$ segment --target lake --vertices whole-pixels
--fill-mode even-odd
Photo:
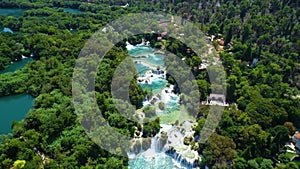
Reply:
[[[16,95],[12,95],[8,96],[0,97],[0,124],[0,134],[7,134],[11,132],[11,126],[13,121],[19,121],[23,120],[26,116],[27,112],[32,108],[33,108],[34,99],[31,95],[24,93],[25,94]]]
[[[19,121],[23,120],[30,109],[33,108],[34,99],[31,95],[24,93],[25,94],[16,95],[12,95],[8,96],[0,97],[0,134],[7,134],[11,132],[11,126],[13,121]],[[22,68],[29,62],[33,60],[33,58],[24,58],[20,61],[16,62],[14,62],[8,66],[5,70],[0,71],[0,74],[10,72],[14,72]],[[22,16],[26,9],[20,9],[8,8],[6,9],[0,8],[0,16],[11,16],[18,17]],[[10,32],[10,28],[4,28],[3,31],[8,32],[6,31]]]
[[[0,16],[11,16],[18,17],[22,16],[25,11],[26,11],[26,9],[10,8],[0,8]]]
[[[77,9],[71,8],[64,8],[64,12],[67,12],[75,14],[81,14],[86,12],[82,11],[81,11]]]
[[[0,74],[10,72],[14,72],[24,67],[25,65],[33,60],[33,58],[23,58],[23,59],[17,62],[14,62],[11,64],[5,69],[1,71],[0,70]]]

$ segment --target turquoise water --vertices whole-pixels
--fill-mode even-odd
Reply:
[[[131,46],[128,51],[131,56],[133,57],[133,61],[136,61],[135,65],[140,75],[143,74],[149,70],[151,70],[151,68],[141,63],[151,64],[150,65],[154,67],[159,66],[163,69],[165,65],[164,63],[164,59],[165,55],[157,53],[155,53],[156,50],[148,46],[138,45],[134,46],[130,45]],[[143,90],[147,88],[149,93],[152,90],[154,94],[159,94],[167,85],[167,80],[161,78],[157,78],[153,80],[151,84],[140,84]],[[180,110],[180,106],[178,103],[178,96],[174,97],[172,97],[170,101],[166,103],[166,108],[163,113],[169,113],[175,111]],[[145,58],[143,58],[137,56],[149,56]]]
[[[10,28],[4,27],[3,32],[6,32],[13,33],[13,32]]]
[[[165,113],[169,113],[175,111],[180,110],[180,104],[179,106],[177,99],[179,98],[177,97],[171,97],[171,100],[167,103],[166,107],[167,107],[165,111],[163,112]]]
[[[70,33],[74,34],[78,31],[74,29],[73,29],[69,31],[71,32]]]
[[[27,9],[23,9],[7,8],[0,8],[0,16],[10,16],[19,17],[23,15],[23,14],[26,10]]]
[[[129,54],[133,57],[133,61],[137,61],[135,65],[140,75],[151,69],[148,65],[151,65],[152,69],[158,67],[164,68],[164,55],[160,54],[154,54],[155,50],[153,48],[146,46],[136,45],[138,46],[131,46],[129,50]],[[172,157],[169,156],[164,153],[156,153],[154,158],[141,156],[137,158],[129,160],[129,168],[132,169],[178,169]],[[152,80],[152,84],[139,84],[143,89],[147,88],[150,92],[152,88],[154,94],[158,94],[165,88],[167,84],[167,80],[161,78],[157,78]],[[173,97],[167,104],[164,113],[168,113],[179,109],[179,105],[177,102],[177,97]],[[138,57],[140,56],[147,56],[145,57]],[[147,64],[141,64],[145,62]]]
[[[146,46],[136,46],[132,49],[131,49],[128,51],[130,55],[134,57],[141,56],[145,56],[149,54],[152,54],[155,50],[153,48]]]
[[[22,68],[29,62],[33,60],[33,58],[25,58],[17,62],[14,62],[8,66],[5,70],[0,71],[0,74],[10,72],[14,72]]]
[[[140,61],[148,63],[152,65],[156,65],[158,67],[163,67],[165,66],[164,61],[164,55],[160,54],[149,54],[145,56],[148,56],[147,58],[133,58],[134,61]],[[142,55],[144,56],[146,55]]]
[[[75,14],[81,14],[85,12],[83,11],[81,11],[77,9],[69,8],[64,8],[64,12],[67,12]]]
[[[159,67],[164,67],[164,55],[160,54],[154,54],[155,50],[155,49],[152,48],[147,46],[135,46],[135,47],[130,50],[129,49],[129,54],[132,56],[134,61],[140,61],[148,63],[152,65],[161,66]],[[144,56],[143,58],[140,56]],[[137,58],[138,57],[140,58]]]
[[[11,132],[11,126],[13,121],[19,121],[25,118],[26,115],[29,110],[29,109],[33,108],[33,106],[34,98],[28,94],[22,94],[18,95],[14,95],[2,97],[0,97],[0,134],[7,134]],[[18,62],[13,62],[9,67],[4,70],[0,71],[0,74],[8,72],[13,72],[22,68],[29,62],[32,61],[32,58],[25,58]],[[23,9],[13,9],[10,8],[6,9],[0,9],[0,16],[10,16],[19,17],[23,15],[23,13],[27,10]],[[9,32],[13,33],[12,29],[6,28],[2,28],[4,32]]]
[[[19,121],[25,118],[26,115],[29,110],[33,107],[33,103],[34,101],[33,97],[28,94],[22,94],[20,95],[14,95],[2,97],[0,97],[0,109],[1,107],[0,114],[0,134],[7,134],[11,132],[11,126],[13,121]]]
[[[161,93],[160,92],[161,90],[166,87],[167,83],[167,80],[158,78],[156,79],[154,79],[151,84],[140,84],[140,85],[142,88],[143,89],[147,88],[150,93],[151,89],[151,87],[154,93],[155,94]]]
[[[132,169],[178,169],[174,163],[173,164],[173,159],[169,156],[168,156],[163,153],[159,153],[161,154],[157,154],[154,158],[146,158],[142,156],[141,156],[134,160],[130,160],[129,163],[129,168]]]
[[[149,70],[151,70],[151,68],[141,63],[144,63],[152,65],[150,66],[159,67],[164,67],[164,55],[160,54],[154,54],[155,50],[153,48],[146,46],[134,46],[133,48],[129,50],[129,54],[133,57],[133,61],[136,61],[135,65],[137,69],[139,74],[143,74]],[[155,78],[151,84],[140,84],[143,89],[147,88],[150,93],[151,89],[151,87],[155,94],[159,93],[162,89],[166,87],[167,81],[164,79],[157,78],[156,80]],[[138,57],[140,58],[135,58],[139,56],[149,56],[145,58]]]
[[[25,118],[25,116],[27,113],[29,109],[33,107],[33,97],[27,94],[23,94],[19,95],[14,95],[10,96],[0,97],[0,109],[1,107],[0,114],[0,134],[6,134],[11,132],[11,125],[13,121],[19,121]],[[18,70],[24,67],[28,62],[32,61],[32,58],[25,58],[18,62],[13,62],[9,67],[4,70],[0,71],[0,74],[9,72],[13,72]]]
[[[137,69],[138,70],[138,74],[145,74],[148,70],[152,70],[148,67],[143,65],[144,64],[136,63],[135,66]]]

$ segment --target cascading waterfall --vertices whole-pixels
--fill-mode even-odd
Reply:
[[[129,169],[137,169],[144,168],[142,169],[177,168],[175,169],[184,168],[194,168],[198,166],[198,162],[200,159],[197,152],[191,150],[191,146],[183,145],[183,138],[192,134],[189,130],[191,129],[191,125],[187,127],[183,126],[177,126],[169,124],[161,124],[161,128],[158,134],[151,138],[141,138],[142,134],[137,135],[132,141],[132,147],[130,152],[128,152],[129,162]],[[155,71],[157,66],[164,69],[163,55],[159,54],[155,54],[153,49],[146,45],[150,43],[143,40],[142,43],[134,46],[126,42],[129,53],[132,57],[138,69],[140,76],[140,82],[138,81],[142,88],[152,88],[154,96],[150,97],[146,96],[142,106],[152,105],[151,100],[155,100],[156,105],[160,102],[165,103],[166,107],[162,113],[168,113],[179,108],[179,96],[173,92],[173,85],[166,87],[167,82],[165,79],[165,71],[163,78],[156,78],[161,75],[155,72],[150,75],[146,74],[151,70]],[[144,78],[150,78],[148,83],[146,84]]]
[[[160,138],[156,138],[155,142],[156,140],[155,147],[156,152],[160,152],[161,150],[161,146],[162,148]]]
[[[192,150],[190,144],[189,146],[183,145],[183,138],[191,134],[191,132],[187,132],[183,129],[177,126],[165,125],[161,127],[169,128],[166,131],[162,128],[158,134],[151,138],[150,144],[148,149],[143,149],[143,139],[147,138],[135,138],[135,145],[137,142],[139,143],[138,148],[139,152],[136,154],[137,149],[132,149],[136,155],[132,156],[132,152],[129,153],[132,160],[141,160],[138,158],[149,159],[154,159],[158,157],[164,157],[166,155],[173,158],[174,162],[178,167],[185,168],[194,168],[199,166],[200,157],[196,151]]]

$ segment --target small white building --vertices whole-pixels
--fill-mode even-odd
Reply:
[[[293,135],[292,140],[293,144],[294,143],[296,148],[298,151],[299,153],[300,149],[300,132],[298,131]]]
[[[210,94],[208,98],[207,99],[207,104],[210,105],[217,105],[224,106],[228,106],[228,104],[226,102],[226,98],[224,94]]]

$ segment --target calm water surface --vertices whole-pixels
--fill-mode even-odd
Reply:
[[[34,59],[32,58],[23,58],[25,59],[20,60],[22,61],[14,62],[8,66],[5,70],[0,71],[0,74],[10,72],[14,72],[22,68],[28,63]]]
[[[0,8],[0,16],[11,16],[18,17],[22,16],[25,11],[26,11],[26,9],[10,8]]]
[[[11,132],[11,126],[13,121],[20,121],[25,118],[26,115],[28,111],[32,108],[33,108],[34,98],[28,94],[21,94],[19,95],[13,95],[2,97],[0,97],[0,134],[7,134]]]
[[[67,12],[75,14],[81,14],[86,12],[82,11],[81,11],[77,9],[69,8],[64,8],[64,12]]]

